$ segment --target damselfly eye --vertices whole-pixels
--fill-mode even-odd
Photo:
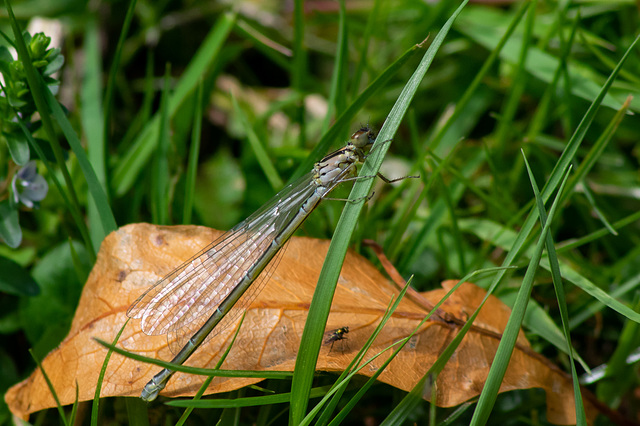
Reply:
[[[363,127],[351,135],[351,143],[356,146],[360,148],[364,147],[367,145],[371,145],[375,140],[376,136],[374,132],[370,128],[366,127]]]

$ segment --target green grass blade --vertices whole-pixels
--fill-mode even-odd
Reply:
[[[582,309],[572,315],[570,322],[570,329],[573,329],[595,314],[599,312],[608,305],[595,300]],[[633,291],[637,290],[640,286],[640,274],[638,274],[633,276],[628,280],[622,283],[610,292],[610,296],[616,299],[621,298]],[[640,220],[640,211],[635,217],[633,222]]]
[[[521,285],[517,298],[499,344],[496,354],[471,421],[471,425],[485,425],[494,405],[520,330],[532,289],[536,271],[540,262],[551,224],[555,215],[568,175],[568,171],[562,182],[557,196],[550,210],[547,221],[542,230]]]
[[[233,399],[213,399],[193,401],[194,400],[175,400],[167,402],[167,405],[177,407],[210,408],[238,408],[265,405],[270,405],[288,402],[291,398],[291,393],[284,393],[280,394],[254,397],[248,397]],[[312,389],[308,398],[318,398],[324,396],[329,389],[329,386]]]
[[[81,94],[82,106],[80,110],[83,130],[87,143],[87,156],[91,165],[105,194],[107,190],[106,164],[106,146],[104,136],[104,120],[101,102],[102,96],[101,82],[102,72],[102,63],[100,55],[101,49],[98,32],[97,20],[89,18],[86,23],[85,30],[84,50],[86,54],[85,63],[85,76],[83,80]],[[104,235],[99,213],[95,203],[89,202],[87,208],[87,213],[91,238],[94,247],[99,247]]]
[[[222,355],[215,365],[214,369],[219,369],[227,358],[229,353],[235,342],[246,317],[246,310],[242,316],[233,336]],[[216,375],[212,375],[207,377],[201,386],[192,399],[192,401],[196,401],[200,400],[202,396],[215,376]],[[193,411],[194,407],[188,407],[183,413],[180,418],[176,425],[177,426],[181,426],[185,423],[192,411]]]
[[[333,238],[316,287],[303,333],[299,354],[297,358],[292,385],[290,424],[299,424],[305,415],[309,394],[324,330],[336,284],[352,234],[364,203],[348,203],[345,207],[334,234],[338,238]],[[413,75],[408,81],[388,116],[377,138],[378,142],[359,173],[365,176],[375,176],[381,165],[390,144],[380,142],[392,139],[436,53],[441,45],[453,22],[467,2],[463,1],[461,5],[444,25],[425,54]],[[348,199],[356,200],[367,196],[373,183],[373,179],[364,179],[356,182]]]
[[[627,360],[638,350],[638,342],[640,342],[640,325],[633,321],[627,320],[621,332],[614,352],[610,357],[603,376],[608,380],[603,380],[598,383],[596,394],[599,400],[604,402],[608,406],[615,409],[619,408],[624,401],[624,395],[630,390],[636,389],[634,387],[637,367]],[[640,309],[640,301],[637,293],[635,299],[635,310]]]
[[[289,60],[293,55],[292,51],[287,47],[276,41],[257,29],[251,26],[251,24],[245,20],[239,19],[235,27],[234,28],[235,32],[250,40],[251,43],[271,60],[287,72],[291,72],[291,64]]]
[[[97,426],[99,423],[99,409],[100,395],[105,374],[106,374],[106,370],[112,354],[112,349],[108,347],[108,351],[104,361],[102,364],[101,370],[97,381],[94,398],[92,402],[91,423],[92,426]],[[129,321],[129,317],[127,319],[121,328],[118,332],[111,345],[115,346],[117,343]]]
[[[351,89],[351,98],[356,97],[359,90],[361,80],[365,70],[366,65],[368,61],[369,50],[369,46],[376,24],[378,24],[378,19],[381,6],[383,0],[374,0],[369,14],[368,14],[366,26],[361,38],[362,42],[362,46],[359,47],[360,52],[360,56],[353,79]]]
[[[177,364],[136,354],[115,346],[95,337],[95,341],[106,348],[118,354],[125,356],[134,360],[155,365],[163,368],[167,368],[179,372],[197,375],[209,376],[214,375],[220,377],[246,377],[272,379],[284,379],[292,377],[292,373],[287,371],[277,371],[273,370],[267,371],[239,370],[221,370],[206,368],[200,368]]]
[[[565,65],[568,60],[576,31],[580,22],[579,15],[572,21],[571,34],[568,41],[564,42],[562,48],[562,52],[559,59],[557,68],[556,68],[549,84],[546,88],[531,121],[527,134],[528,140],[535,140],[542,131],[550,114],[551,105],[556,96],[557,87],[563,69],[565,69]]]
[[[528,14],[525,23],[525,29],[513,79],[508,95],[500,114],[500,119],[495,134],[496,155],[502,156],[506,150],[513,127],[514,118],[517,112],[521,102],[521,98],[526,86],[527,80],[527,75],[525,70],[525,66],[527,59],[527,55],[533,43],[532,36],[533,29],[536,12],[537,0],[533,0],[527,3],[528,9]]]
[[[90,194],[95,204],[102,224],[103,237],[118,228],[105,192],[102,187],[83,149],[80,141],[71,124],[68,120],[59,104],[48,89],[43,92],[48,106],[52,112],[53,116],[60,127],[67,140],[71,146],[86,179]]]
[[[69,422],[65,415],[64,411],[54,387],[50,380],[39,359],[37,359],[33,351],[29,350],[32,357],[36,363],[39,369],[42,374],[45,381],[56,403],[56,405],[60,418],[66,426],[70,426]]]
[[[149,417],[148,404],[144,401],[139,398],[126,398],[125,403],[126,404],[127,420],[128,424],[134,426],[145,426],[149,425]]]
[[[185,184],[185,197],[183,209],[183,215],[182,224],[190,224],[192,219],[196,178],[201,139],[203,98],[203,94],[202,81],[197,88],[195,100],[195,114],[192,132],[191,144],[189,151],[189,158],[186,175]]]
[[[630,102],[629,96],[622,107],[615,115],[590,149],[571,177],[568,183],[568,194],[564,196],[566,200],[574,191],[579,182],[584,180],[587,175],[593,168],[601,157],[605,150],[609,145],[615,133],[623,119],[627,115]]]
[[[640,321],[640,315],[636,312],[607,293],[586,277],[578,272],[570,265],[561,262],[560,269],[563,278],[580,288],[610,308],[635,321]],[[470,232],[504,250],[512,250],[519,240],[522,240],[522,236],[507,228],[487,220],[464,220],[459,221],[462,231]],[[541,336],[564,352],[568,354],[568,348],[560,343],[557,338],[560,331],[557,327],[551,328],[545,327],[545,329],[535,328]],[[623,225],[628,225],[639,219],[640,215],[635,215],[612,225],[618,229]],[[608,230],[604,229],[585,239],[589,241],[607,234]],[[539,265],[543,268],[550,271],[550,266],[547,258],[543,257]],[[532,255],[532,249],[521,253],[529,259]],[[552,323],[547,313],[545,313],[545,323],[551,325]],[[571,244],[570,248],[575,248],[576,244]],[[527,325],[533,327],[532,323]]]
[[[161,101],[159,118],[160,126],[157,143],[157,148],[155,149],[151,183],[151,194],[152,216],[153,223],[163,225],[169,225],[169,171],[168,160],[170,140],[170,119],[168,115],[168,100],[170,97],[170,89],[169,85],[170,77],[170,66],[168,63],[165,71],[164,86]]]
[[[488,293],[460,330],[434,363],[417,383],[414,387],[392,411],[381,425],[389,425],[398,424],[401,420],[405,420],[411,413],[415,412],[418,405],[422,402],[422,398],[427,380],[435,377],[440,373],[462,341],[468,331],[472,328],[473,322],[488,299],[489,295]],[[511,267],[505,268],[499,267],[497,268],[489,268],[475,271],[466,275],[461,279],[447,293],[434,307],[429,314],[427,318],[441,306],[463,283],[485,274],[498,272],[504,269],[514,269]],[[419,326],[415,328],[414,332],[418,330]]]
[[[117,42],[109,72],[105,92],[103,112],[104,112],[104,120],[102,124],[103,140],[107,144],[111,139],[109,131],[113,106],[114,95],[116,88],[116,79],[120,69],[120,65],[125,42],[131,26],[132,21],[135,15],[135,11],[137,0],[130,0],[126,15],[122,24],[119,37]]]
[[[492,11],[486,8],[467,11],[456,25],[456,29],[467,35],[475,41],[489,49],[494,49],[498,42],[499,34],[509,16],[496,10]],[[580,97],[590,103],[598,97],[599,89],[597,81],[585,76],[590,76],[594,73],[577,63],[570,63],[567,68],[568,72],[571,77],[571,95]],[[559,64],[559,59],[531,45],[526,64],[526,69],[528,73],[546,83],[550,83]],[[517,63],[520,52],[520,41],[521,35],[515,33],[506,43],[500,54],[502,59],[511,63]],[[605,106],[616,110],[620,108],[622,103],[610,94],[606,94],[600,103]]]
[[[555,249],[555,245],[551,233],[547,233],[545,245],[550,263],[553,282],[562,322],[564,336],[569,353],[569,359],[573,381],[575,400],[575,409],[577,425],[586,426],[587,424],[586,416],[581,394],[580,385],[573,359],[573,352],[569,328],[569,317],[564,289],[564,286],[560,272],[559,263]],[[529,177],[536,199],[538,212],[542,226],[545,226],[547,222],[547,217],[534,176],[526,157],[523,152],[523,157]]]
[[[333,116],[340,116],[346,107],[346,86],[347,74],[346,70],[348,47],[348,37],[345,0],[339,0],[339,26],[337,44],[337,48],[332,75],[328,103],[328,110],[322,125],[322,133],[325,134],[330,126],[330,123]]]
[[[304,16],[304,0],[294,0],[293,33],[293,59],[291,71],[291,87],[296,93],[301,94],[305,93],[305,84],[307,79],[308,65],[307,63],[308,59],[305,45]],[[299,141],[299,146],[304,146],[306,137],[304,116],[305,112],[304,103],[300,100],[296,108],[294,115],[294,121],[300,126]]]
[[[301,426],[310,424],[313,420],[316,414],[320,413],[316,423],[318,425],[323,425],[327,424],[331,415],[335,409],[347,386],[353,375],[372,362],[374,357],[363,363],[366,354],[379,334],[385,326],[397,308],[400,302],[404,297],[412,281],[411,277],[395,299],[390,300],[389,304],[384,314],[376,327],[358,353],[344,370],[332,387],[331,391],[314,407],[310,411],[301,424]],[[386,367],[391,360],[396,356],[397,351],[388,358],[388,362],[382,365],[374,376],[370,378],[365,386],[361,387],[358,393],[363,395],[369,387]],[[359,399],[357,394],[350,400],[348,404],[334,420],[339,422],[346,414],[349,410],[353,408]],[[386,350],[386,349],[375,356],[381,356]],[[323,409],[322,413],[319,412]]]
[[[283,182],[278,173],[265,148],[259,139],[242,108],[239,106],[235,97],[232,92],[231,96],[233,107],[236,114],[246,132],[247,139],[252,149],[261,168],[273,189],[277,191],[283,187]]]

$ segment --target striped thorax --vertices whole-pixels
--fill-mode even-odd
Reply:
[[[327,155],[320,161],[314,165],[314,181],[317,186],[324,187],[334,185],[343,179],[345,169],[351,169],[348,174],[355,175],[355,164],[363,162],[365,157],[365,149],[367,149],[375,142],[375,133],[367,127],[362,127],[361,129],[353,133],[348,144],[344,147]]]

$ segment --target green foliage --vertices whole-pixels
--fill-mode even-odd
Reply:
[[[487,388],[479,402],[454,409],[430,407],[417,388],[408,394],[380,385],[338,379],[314,375],[312,363],[330,294],[331,278],[322,285],[324,304],[317,305],[297,375],[293,395],[289,376],[273,378],[261,386],[278,391],[260,409],[243,402],[263,393],[251,388],[233,394],[225,412],[196,408],[185,422],[210,423],[231,417],[240,406],[240,423],[284,423],[291,408],[285,401],[296,401],[292,420],[321,410],[307,396],[338,395],[319,413],[322,424],[336,415],[347,424],[368,417],[387,424],[441,422],[449,417],[450,424],[546,424],[544,397],[534,390],[496,394],[520,321],[535,350],[581,380],[599,399],[631,420],[638,417],[637,370],[640,241],[639,161],[640,96],[636,40],[639,17],[633,1],[523,1],[495,8],[478,2],[464,7],[444,39],[435,39],[462,1],[289,2],[293,10],[274,5],[244,2],[231,8],[220,3],[179,2],[101,2],[99,15],[81,2],[72,1],[15,5],[17,18],[0,23],[5,45],[0,47],[0,225],[0,330],[4,343],[0,358],[16,372],[0,381],[3,390],[36,368],[26,351],[32,346],[40,359],[64,337],[77,303],[81,286],[103,238],[119,225],[145,221],[204,224],[226,229],[248,216],[288,181],[305,172],[325,153],[342,145],[352,130],[365,122],[383,131],[381,138],[389,141],[371,155],[386,176],[421,175],[392,186],[375,183],[374,196],[360,212],[354,205],[325,201],[303,226],[299,234],[321,238],[341,237],[331,255],[334,281],[343,251],[367,238],[379,242],[398,269],[420,291],[435,288],[442,279],[459,278],[496,266],[512,267],[489,275],[474,275],[475,282],[516,309]],[[145,406],[101,399],[102,411],[94,413],[96,423],[129,422],[146,418]],[[33,10],[51,14],[65,29],[65,42],[54,47],[47,30],[30,35],[25,29]],[[442,42],[423,80],[410,79],[430,44]],[[183,413],[178,407],[149,406],[150,417],[176,423]],[[422,384],[434,378],[466,330],[460,331]],[[356,195],[343,188],[331,196],[359,198],[370,191],[361,185]],[[44,424],[58,423],[54,410],[41,415]],[[0,406],[0,421],[9,418],[5,407]]]
[[[29,138],[17,122],[16,118],[30,125],[32,134],[41,126],[37,121],[33,123],[33,115],[38,110],[29,87],[23,61],[13,58],[7,46],[0,46],[0,71],[3,81],[0,91],[0,145],[5,145],[14,164],[25,167],[19,170],[11,168],[14,174],[10,173],[5,177],[5,183],[11,181],[12,193],[8,194],[0,190],[0,199],[8,197],[10,201],[0,209],[0,219],[5,225],[0,228],[0,239],[13,248],[18,247],[22,240],[22,233],[19,226],[18,207],[20,202],[31,208],[34,202],[41,201],[46,195],[48,187],[45,181],[35,170],[35,164],[27,165],[30,159]],[[52,93],[57,93],[60,81],[51,76],[62,67],[64,60],[59,48],[50,48],[51,38],[42,33],[37,33],[32,37],[26,30],[22,35],[31,63]],[[11,187],[5,184],[6,190]]]
[[[27,82],[24,64],[20,61],[13,58],[6,46],[0,46],[0,72],[5,80],[3,89],[4,95],[1,107],[2,114],[2,132],[11,131],[10,124],[16,112],[26,120],[36,111],[36,106]],[[42,33],[37,33],[32,37],[28,32],[24,32],[23,36],[32,65],[40,74],[51,91],[56,94],[59,81],[50,76],[61,68],[64,62],[64,58],[61,54],[59,48],[49,48],[51,38]],[[17,126],[13,125],[13,130],[17,131]]]

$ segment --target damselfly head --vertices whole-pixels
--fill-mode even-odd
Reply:
[[[374,143],[376,138],[376,134],[372,129],[367,126],[363,126],[363,127],[353,133],[350,139],[350,143],[354,145],[355,147],[359,148],[363,148]]]

